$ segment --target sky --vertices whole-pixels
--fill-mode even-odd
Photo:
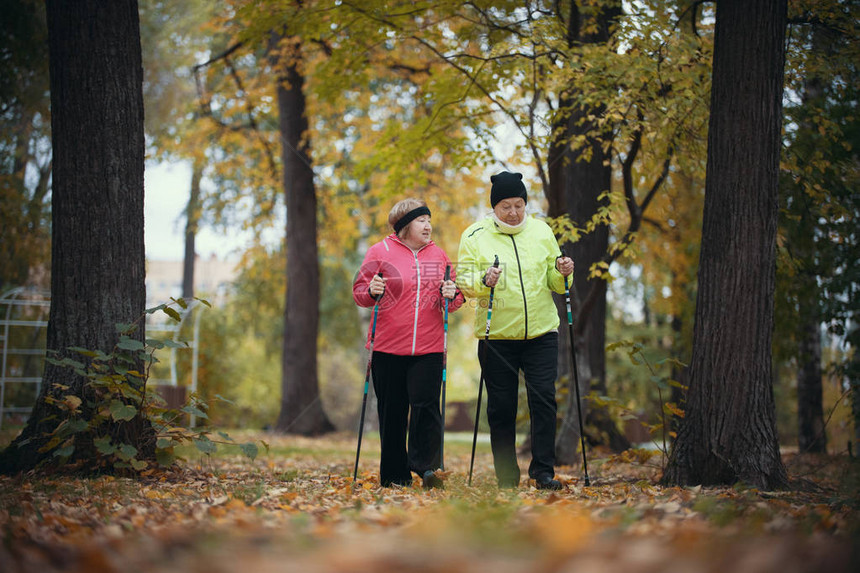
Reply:
[[[184,210],[188,199],[191,176],[190,166],[185,163],[161,163],[147,162],[145,169],[145,239],[146,257],[150,260],[182,260],[184,253]],[[208,258],[213,254],[222,259],[229,258],[236,259],[235,251],[245,243],[246,237],[236,232],[225,234],[219,234],[204,226],[198,233],[195,244],[196,251],[199,257]]]

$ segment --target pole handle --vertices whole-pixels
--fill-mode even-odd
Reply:
[[[384,291],[378,295],[371,295],[374,300],[378,303],[381,298],[384,294]],[[383,276],[382,272],[380,269],[377,273],[377,274],[381,279]]]

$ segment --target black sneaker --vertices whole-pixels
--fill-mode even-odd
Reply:
[[[542,490],[559,490],[563,489],[562,483],[558,480],[554,479],[550,476],[545,476],[540,478],[536,479],[536,485],[537,489]]]
[[[437,476],[433,470],[426,470],[422,476],[423,486],[426,489],[439,488],[443,488],[444,484],[443,480]]]

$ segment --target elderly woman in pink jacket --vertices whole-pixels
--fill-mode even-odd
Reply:
[[[433,471],[439,468],[443,431],[440,409],[440,393],[443,362],[444,327],[443,322],[444,297],[449,299],[449,312],[463,305],[464,298],[455,285],[453,268],[449,280],[444,280],[446,267],[452,264],[446,253],[431,240],[431,212],[424,201],[407,197],[390,210],[389,223],[395,231],[369,248],[353,285],[353,297],[358,306],[373,307],[379,299],[379,305],[371,368],[379,418],[381,446],[380,483],[384,486],[412,484],[411,471],[421,476],[425,488],[441,487],[442,483]]]

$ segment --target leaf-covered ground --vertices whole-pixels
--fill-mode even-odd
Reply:
[[[613,458],[594,454],[589,465],[592,486],[584,487],[579,468],[559,468],[567,488],[560,492],[539,491],[524,481],[519,490],[499,491],[494,484],[488,445],[479,445],[472,488],[466,485],[471,441],[450,436],[446,442],[446,489],[423,491],[418,480],[409,488],[379,488],[376,478],[378,443],[370,436],[363,442],[359,481],[352,483],[355,437],[347,435],[313,439],[259,435],[271,448],[252,461],[238,454],[204,458],[192,453],[178,470],[152,472],[142,478],[45,476],[0,477],[0,569],[3,573],[69,571],[93,572],[170,571],[208,572],[249,571],[342,572],[346,571],[451,572],[685,572],[844,572],[860,570],[857,461],[831,457],[785,457],[795,487],[790,491],[764,492],[746,488],[670,488],[657,486],[659,458],[631,455]]]

